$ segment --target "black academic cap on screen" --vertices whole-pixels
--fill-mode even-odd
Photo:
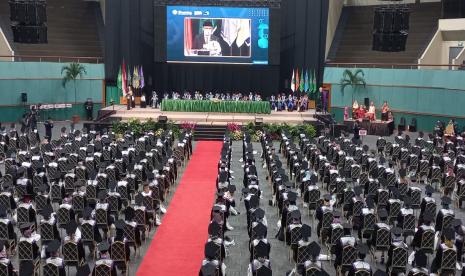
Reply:
[[[106,241],[104,241],[98,244],[98,248],[99,252],[105,252],[109,250],[110,246],[110,244]]]
[[[58,251],[61,244],[60,241],[56,240],[52,240],[54,241],[49,242],[46,248],[46,252],[49,253],[53,253]]]
[[[318,244],[317,242],[313,241],[313,242],[309,244],[308,248],[310,253],[313,257],[317,257],[320,254],[321,248]]]
[[[415,252],[415,256],[414,260],[417,267],[426,267],[427,263],[427,256],[423,250],[420,250]]]

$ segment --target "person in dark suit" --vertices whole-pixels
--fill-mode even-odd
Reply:
[[[48,120],[44,122],[45,130],[45,138],[46,138],[48,142],[50,142],[52,138],[52,130],[54,126],[53,127],[53,122],[51,118],[52,117],[48,117]]]
[[[221,56],[221,47],[219,43],[219,38],[213,34],[217,28],[213,28],[213,23],[209,20],[208,20],[203,23],[202,33],[195,36],[193,45],[192,49],[202,49],[209,50],[211,55]]]
[[[88,98],[84,105],[85,105],[86,112],[87,118],[87,120],[92,121],[93,119],[93,114],[92,116],[93,110],[93,103],[91,99],[89,98]]]

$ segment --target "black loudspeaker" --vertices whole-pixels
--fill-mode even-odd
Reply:
[[[161,114],[158,118],[158,122],[163,123],[161,124],[166,124],[168,120],[167,116],[163,116]]]
[[[364,98],[364,104],[367,109],[370,104],[369,99],[369,98]]]
[[[33,44],[38,43],[47,43],[48,39],[47,38],[47,27],[46,25],[40,26],[28,26],[20,25],[16,23],[12,23],[11,26],[13,32],[13,36],[14,42],[19,43],[29,43]]]
[[[28,102],[27,101],[27,93],[21,93],[21,101],[24,103]]]
[[[410,10],[408,8],[398,7],[381,7],[376,9],[375,7],[373,25],[373,37],[372,50],[376,51],[393,52],[405,51],[405,48],[408,35]]]

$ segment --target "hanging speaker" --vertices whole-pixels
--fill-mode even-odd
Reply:
[[[22,103],[26,103],[27,101],[27,93],[21,93],[21,99]]]

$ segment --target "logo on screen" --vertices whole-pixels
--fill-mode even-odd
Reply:
[[[258,27],[258,35],[259,37],[258,42],[258,46],[263,49],[267,49],[268,47],[268,38],[269,28],[268,24],[262,23],[260,23]]]
[[[178,13],[178,11],[177,10],[173,10],[172,13],[173,15],[177,15]]]

